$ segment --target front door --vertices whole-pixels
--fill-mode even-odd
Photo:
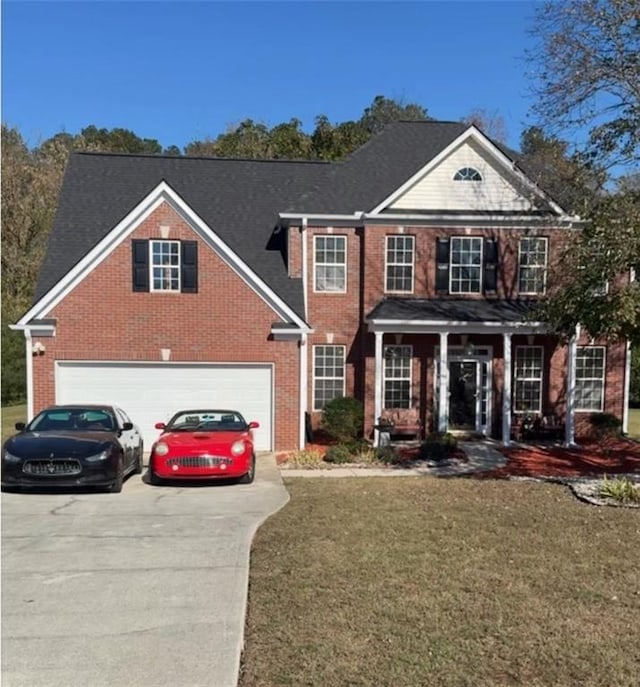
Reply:
[[[478,427],[479,397],[478,391],[479,387],[479,366],[478,361],[449,361],[449,425],[452,430],[467,430],[476,431]]]

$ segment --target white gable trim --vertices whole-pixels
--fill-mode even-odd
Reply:
[[[197,235],[223,259],[282,320],[292,322],[304,331],[309,331],[308,326],[184,201],[166,182],[162,181],[56,284],[17,322],[17,327],[22,328],[34,319],[43,319],[94,269],[105,260],[108,255],[139,227],[142,222],[164,203],[169,204],[191,227]]]
[[[374,208],[367,214],[374,215],[379,213],[395,201],[406,192],[417,182],[431,171],[464,142],[471,139],[479,145],[504,168],[512,174],[527,188],[537,196],[544,199],[557,214],[565,216],[566,212],[551,199],[532,181],[521,171],[517,168],[516,164],[504,155],[484,134],[472,125],[403,184]]]

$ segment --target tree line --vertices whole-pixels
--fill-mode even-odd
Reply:
[[[537,99],[534,109],[539,124],[522,131],[517,160],[529,176],[567,211],[588,219],[587,229],[568,247],[561,272],[549,275],[548,294],[541,313],[561,337],[569,337],[578,323],[593,336],[630,339],[635,346],[632,396],[640,403],[640,282],[622,284],[616,277],[633,269],[640,273],[640,89],[640,25],[636,0],[569,0],[561,4],[552,0],[538,6],[532,32],[538,43],[527,58],[534,73],[530,86]],[[89,125],[76,134],[61,132],[30,149],[18,130],[2,124],[2,351],[2,404],[20,402],[25,394],[23,335],[7,328],[31,306],[35,284],[53,220],[66,163],[72,150],[162,155],[339,160],[353,152],[390,122],[401,120],[419,121],[431,119],[427,108],[417,103],[406,103],[378,95],[357,119],[332,124],[324,114],[317,117],[312,132],[306,133],[297,117],[273,126],[247,119],[214,137],[193,141],[180,150],[122,128],[107,129]],[[503,147],[507,135],[501,115],[477,109],[460,120],[476,126]],[[588,129],[588,140],[579,148],[570,146],[561,134],[578,126]],[[594,300],[594,290],[608,280],[608,292]],[[614,178],[612,172],[621,168],[624,173]]]

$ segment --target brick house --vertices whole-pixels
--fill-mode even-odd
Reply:
[[[459,123],[430,121],[392,123],[343,162],[251,160],[78,153],[71,155],[33,306],[15,326],[26,334],[28,416],[51,403],[114,402],[124,407],[140,426],[148,447],[157,434],[152,426],[183,407],[228,406],[261,423],[256,439],[259,450],[281,450],[304,446],[309,419],[316,426],[324,403],[338,395],[352,395],[364,401],[367,435],[376,440],[375,422],[387,408],[412,408],[425,429],[470,431],[509,442],[526,416],[559,417],[568,444],[586,429],[591,412],[607,411],[626,421],[629,371],[629,347],[577,337],[565,345],[529,314],[565,239],[582,227],[527,177],[511,153],[474,128]]]

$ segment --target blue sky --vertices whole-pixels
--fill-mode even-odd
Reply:
[[[509,144],[517,148],[521,131],[534,122],[529,113],[532,101],[524,56],[536,4],[528,1],[366,2],[313,1],[281,2],[192,2],[146,1],[76,2],[4,0],[2,4],[2,122],[18,129],[31,146],[61,131],[74,134],[87,125],[128,128],[143,138],[157,139],[164,147],[213,137],[248,117],[271,126],[297,116],[306,131],[312,131],[316,115],[324,114],[334,123],[358,118],[377,94],[424,106],[435,119],[456,120],[479,108],[504,117]]]

